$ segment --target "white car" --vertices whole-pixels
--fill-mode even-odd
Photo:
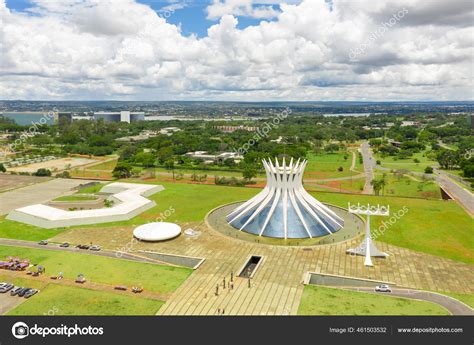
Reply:
[[[392,291],[389,285],[385,284],[382,284],[375,287],[375,292],[390,292],[388,293],[392,292]]]

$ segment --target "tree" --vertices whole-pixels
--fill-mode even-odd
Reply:
[[[459,153],[451,150],[443,150],[437,154],[437,160],[441,167],[445,169],[451,169],[455,166],[459,164]]]
[[[243,178],[247,180],[248,181],[250,181],[252,178],[257,176],[257,170],[255,166],[253,165],[248,164],[244,165],[242,173]]]
[[[167,170],[171,170],[173,175],[173,179],[175,178],[174,171],[175,163],[174,165],[174,160],[172,159],[167,159],[169,160],[165,161],[164,165]]]
[[[49,169],[41,168],[39,169],[32,175],[37,176],[51,176],[51,171]]]
[[[4,167],[3,163],[0,163],[0,172],[5,173],[6,172],[6,168]]]
[[[371,182],[371,184],[374,190],[375,195],[379,195],[380,191],[386,184],[386,183],[385,179],[381,178],[383,179],[373,179]]]
[[[123,162],[119,162],[114,169],[112,173],[112,175],[116,178],[127,178],[131,176],[132,174],[131,175],[132,168],[130,164]]]
[[[339,145],[334,143],[329,143],[331,144],[326,145],[324,148],[325,151],[329,153],[331,153],[339,151]]]
[[[432,174],[433,172],[433,168],[430,166],[426,166],[424,170],[425,174]]]
[[[146,152],[140,152],[135,155],[134,160],[137,163],[142,165],[147,168],[156,166],[155,165],[155,157],[152,153]]]

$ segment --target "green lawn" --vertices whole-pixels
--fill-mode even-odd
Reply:
[[[148,299],[135,296],[129,296],[77,287],[63,286],[56,284],[49,284],[37,294],[7,313],[7,315],[155,315],[164,302],[157,300]]]
[[[76,194],[94,194],[99,192],[105,185],[104,183],[100,183],[92,186],[82,188],[77,191]]]
[[[46,229],[40,228],[35,226],[18,222],[5,219],[5,215],[0,218],[0,238],[17,239],[29,240],[33,241],[37,241],[51,238],[64,231],[66,228]]]
[[[352,153],[348,152],[339,152],[337,153],[323,153],[319,154],[313,153],[308,153],[307,158],[308,162],[305,171],[305,178],[321,179],[328,178],[346,177],[347,176],[355,175],[358,174],[349,170],[352,163]],[[339,166],[343,168],[342,172],[338,171]],[[346,155],[347,159],[343,159]]]
[[[74,253],[62,251],[4,246],[0,246],[0,258],[4,258],[8,256],[15,256],[23,258],[28,258],[31,262],[43,265],[46,269],[48,274],[56,274],[62,271],[65,278],[74,279],[81,273],[84,274],[88,280],[112,285],[143,286],[144,289],[164,294],[172,292],[191,274],[192,270],[185,268],[135,262],[113,258],[104,257],[86,254]]]
[[[381,166],[386,168],[398,170],[399,169],[406,169],[411,171],[420,172],[424,172],[425,167],[429,166],[433,167],[437,167],[438,165],[437,161],[431,160],[425,156],[426,152],[424,151],[417,153],[413,154],[413,156],[407,159],[399,159],[395,156],[389,156],[383,157],[379,154],[374,154],[374,158],[381,161]],[[420,163],[415,163],[414,158],[419,159]]]
[[[336,193],[314,192],[313,195],[319,200],[347,208],[347,203],[365,203],[390,205],[392,214],[396,213],[406,206],[408,210],[405,215],[398,220],[392,218],[372,217],[372,231],[377,230],[381,225],[382,220],[386,222],[392,219],[393,223],[377,240],[419,251],[468,263],[474,263],[474,238],[471,233],[474,224],[472,218],[459,206],[454,201],[430,200],[382,196],[352,195]],[[223,204],[248,199],[260,191],[260,189],[207,185],[176,183],[161,183],[166,189],[150,197],[158,204],[153,208],[128,221],[93,225],[89,227],[102,227],[121,225],[137,225],[152,221],[167,211],[172,214],[165,220],[173,222],[185,222],[202,221],[205,215],[212,209]],[[6,220],[0,220],[0,237],[36,240],[51,238],[64,229],[41,229],[28,225]]]
[[[407,176],[399,177],[394,176],[392,173],[386,173],[385,179],[387,183],[383,191],[383,195],[401,196],[425,198],[429,198],[440,199],[441,195],[439,186],[433,181],[427,180],[422,180],[422,178],[417,176],[414,179]],[[377,173],[375,178],[382,178],[383,174],[381,173]]]
[[[390,205],[391,217],[371,217],[371,231],[383,230],[382,221],[386,224],[392,222],[384,233],[376,238],[376,240],[430,254],[448,258],[468,263],[474,263],[474,238],[472,234],[474,223],[471,217],[454,201],[432,200],[409,198],[360,195],[351,195],[335,193],[316,192],[312,194],[321,201],[330,203],[347,208],[347,202],[353,203]],[[405,206],[408,211],[398,220],[392,218],[394,214],[400,212]]]
[[[107,170],[112,171],[115,167],[117,165],[117,161],[119,160],[115,159],[117,160],[112,160],[104,162],[91,166],[87,167],[86,170]]]
[[[298,311],[298,315],[449,315],[447,310],[436,304],[423,301],[419,301],[402,298],[352,291],[326,287],[307,285],[304,290]]]
[[[87,195],[67,195],[69,196],[64,196],[54,199],[54,201],[86,201],[97,200],[98,198],[97,196]]]
[[[468,305],[472,308],[474,308],[474,294],[468,294],[454,293],[440,292],[440,293],[454,298]]]

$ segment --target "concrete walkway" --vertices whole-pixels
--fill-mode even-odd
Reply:
[[[372,293],[380,295],[384,295],[393,296],[425,301],[435,303],[445,308],[453,315],[474,315],[474,312],[472,308],[460,301],[451,297],[437,293],[427,291],[423,291],[407,289],[401,289],[397,288],[393,289],[391,293],[384,293],[376,292],[371,288],[359,287],[361,288],[345,288],[351,290]]]
[[[35,204],[42,203],[49,201],[60,196],[72,194],[74,192],[72,188],[91,182],[91,180],[65,179],[61,179],[54,179],[44,182],[35,184],[5,192],[0,194],[0,215],[4,215],[15,209]]]

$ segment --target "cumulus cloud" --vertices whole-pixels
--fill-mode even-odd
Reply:
[[[329,3],[323,0],[283,1],[270,0],[250,1],[216,0],[208,6],[208,14],[219,20],[209,27],[207,37],[183,36],[179,27],[169,23],[149,7],[131,0],[67,0],[59,2],[47,0],[34,0],[29,13],[10,11],[4,0],[0,0],[0,99],[206,99],[235,100],[331,100],[473,99],[473,76],[472,7],[469,1],[451,0],[448,6],[439,1],[425,0],[389,0],[381,2],[334,0]],[[243,29],[238,28],[238,16],[251,15],[267,19],[267,10],[275,11],[274,19]],[[406,11],[393,25],[389,25],[400,11]]]
[[[207,18],[212,20],[221,18],[225,15],[243,16],[248,17],[260,19],[268,19],[273,18],[277,16],[279,12],[273,8],[272,4],[269,5],[255,4],[255,1],[251,0],[212,0],[212,4],[207,7]]]

